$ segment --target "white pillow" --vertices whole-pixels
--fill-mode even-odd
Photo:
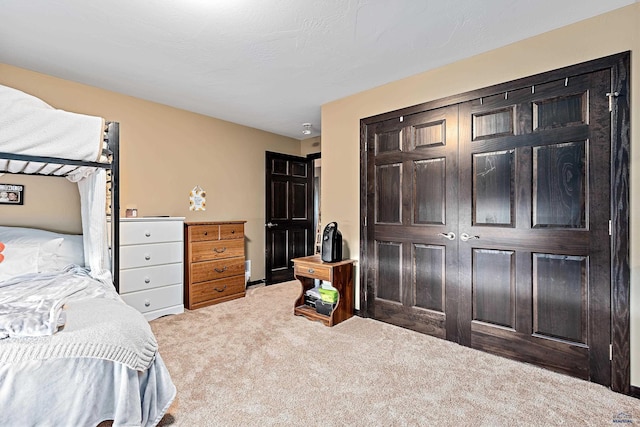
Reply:
[[[0,264],[0,282],[10,279],[15,276],[30,273],[37,273],[37,268],[40,245],[36,243],[7,243],[3,242],[6,246],[2,252],[4,259]]]
[[[0,226],[0,242],[7,243],[33,243],[41,245],[38,263],[39,271],[43,271],[60,270],[70,264],[75,264],[80,266],[84,266],[84,256],[82,235],[76,235],[59,233],[31,228]]]

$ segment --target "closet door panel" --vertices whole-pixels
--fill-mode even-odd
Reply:
[[[515,330],[515,314],[516,310],[515,303],[515,252],[509,251],[478,249],[473,249],[473,260],[472,284],[473,292],[473,320],[510,328]]]
[[[608,362],[610,281],[608,248],[610,128],[607,97],[599,95],[609,92],[610,78],[608,70],[546,83],[462,104],[460,108],[460,211],[459,232],[463,239],[459,244],[460,292],[459,324],[461,344],[541,365],[568,374],[606,384],[610,381]],[[515,118],[513,129],[509,129],[509,117]]]
[[[367,291],[371,302],[369,314],[379,320],[451,340],[457,341],[456,313],[457,309],[457,266],[454,258],[458,243],[454,236],[457,225],[457,105],[394,118],[367,126],[368,143],[371,150],[368,154],[372,164],[368,173],[368,181],[373,183],[367,210],[369,218],[375,218],[368,238],[375,255],[370,272],[375,279]]]
[[[515,168],[514,157],[515,149],[498,152],[478,153],[473,156],[473,201],[472,224],[477,225],[514,226],[514,198]]]
[[[403,166],[399,163],[394,164],[385,164],[376,166],[375,171],[376,195],[376,200],[375,219],[376,223],[383,223],[400,224],[402,216],[402,199],[403,195],[402,188],[402,182]]]
[[[548,227],[587,228],[585,207],[586,197],[586,185],[588,173],[588,167],[586,161],[587,141],[580,141],[556,144],[534,148],[533,155],[534,174],[533,181],[533,211],[534,227]]]
[[[446,201],[446,158],[437,158],[435,159],[413,161],[413,224],[434,224],[445,225]]]

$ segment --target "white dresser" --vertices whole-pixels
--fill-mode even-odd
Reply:
[[[120,218],[120,266],[119,281],[120,295],[126,303],[143,313],[148,321],[164,315],[183,313],[183,278],[184,274],[183,263],[184,256],[183,229],[184,217],[143,217],[141,218]]]

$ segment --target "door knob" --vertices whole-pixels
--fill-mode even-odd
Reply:
[[[466,241],[474,239],[479,239],[480,237],[476,235],[477,236],[472,236],[466,233],[462,233],[460,236],[460,238],[461,240],[466,242]]]
[[[447,233],[439,233],[438,235],[443,237],[449,240],[454,240],[455,238],[456,237],[454,232],[449,232]]]
[[[265,226],[271,228],[276,226],[278,225],[271,222],[270,222],[266,224],[265,225]]]

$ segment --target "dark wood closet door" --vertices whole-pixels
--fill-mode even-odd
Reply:
[[[535,364],[607,385],[611,382],[609,355],[610,331],[610,239],[609,235],[610,177],[610,117],[607,93],[611,91],[611,73],[606,70],[512,91],[460,104],[459,269],[460,279],[459,340],[461,344]]]
[[[313,254],[314,232],[313,203],[313,161],[306,158],[271,152],[266,152],[265,237],[265,281],[267,285],[293,279],[293,266],[292,259]]]
[[[369,264],[368,276],[373,278],[373,286],[368,287],[368,315],[377,319],[432,335],[456,341],[457,293],[457,235],[458,213],[457,184],[458,106],[453,106],[393,119],[370,125],[367,131],[368,181],[369,182],[367,216],[373,223],[368,229],[368,252],[374,259]]]

